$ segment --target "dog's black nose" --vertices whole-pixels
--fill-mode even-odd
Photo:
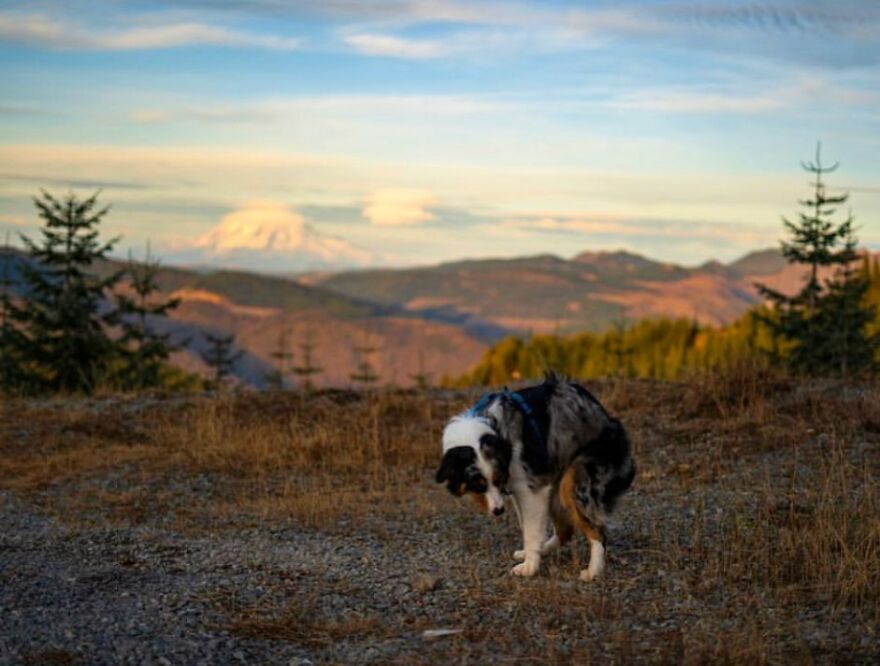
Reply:
[[[505,510],[503,506],[501,506],[493,509],[493,514],[497,516],[503,514]]]

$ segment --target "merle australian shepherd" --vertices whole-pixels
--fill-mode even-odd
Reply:
[[[518,390],[488,394],[469,410],[451,419],[443,432],[443,457],[436,475],[437,483],[445,482],[450,492],[459,497],[471,493],[491,516],[504,514],[506,497],[510,498],[517,513],[523,536],[523,548],[512,555],[521,562],[511,570],[514,575],[531,576],[537,573],[543,555],[566,543],[578,529],[590,542],[590,563],[579,575],[582,580],[593,580],[602,573],[604,562],[607,521],[618,499],[630,486],[635,474],[628,437],[620,421],[610,415],[590,392],[578,384],[550,375],[542,384]],[[555,533],[548,538],[548,527],[551,520]]]

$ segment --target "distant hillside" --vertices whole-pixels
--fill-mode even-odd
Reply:
[[[764,249],[766,250],[755,251],[748,254],[728,265],[729,269],[742,276],[751,276],[755,277],[777,273],[788,267],[788,262],[782,255],[779,249]]]
[[[617,320],[647,317],[687,317],[711,324],[721,324],[731,320],[758,302],[758,295],[753,286],[756,276],[786,265],[775,249],[751,254],[727,266],[713,261],[695,269],[660,262],[627,252],[585,252],[568,261],[548,254],[522,258],[463,261],[413,269],[352,271],[311,277],[308,282],[351,297],[415,310],[431,308],[468,313],[507,329],[523,332],[576,331],[604,331]]]
[[[245,355],[236,372],[242,382],[262,387],[283,327],[291,332],[292,347],[310,330],[317,343],[315,362],[325,370],[317,382],[326,385],[346,385],[356,362],[355,347],[368,345],[377,349],[373,360],[382,380],[407,385],[421,368],[438,380],[442,375],[459,375],[477,363],[486,346],[511,333],[605,331],[617,321],[650,318],[689,318],[717,326],[731,321],[759,302],[755,281],[785,291],[793,291],[802,282],[804,270],[786,263],[777,250],[762,250],[725,265],[714,260],[692,268],[657,261],[627,252],[583,252],[569,261],[549,254],[509,259],[467,260],[411,269],[381,269],[315,274],[297,279],[235,271],[202,272],[169,267],[161,269],[160,282],[164,294],[179,296],[183,303],[161,327],[174,333],[175,339],[188,341],[187,349],[175,355],[175,362],[190,370],[204,373],[206,369],[199,355],[206,331],[234,334]],[[27,258],[17,251],[5,259],[11,277],[16,280],[18,265]],[[112,261],[98,268],[103,272],[117,270],[121,264]]]
[[[458,373],[477,362],[487,343],[497,339],[506,332],[467,316],[451,314],[447,323],[442,316],[405,311],[397,307],[375,304],[283,278],[236,271],[198,272],[175,268],[161,268],[159,280],[163,294],[180,297],[182,302],[169,319],[155,319],[157,329],[172,333],[174,341],[186,342],[186,347],[174,355],[173,362],[190,371],[206,375],[208,370],[198,353],[205,348],[204,333],[235,334],[238,347],[245,352],[234,373],[245,384],[261,387],[273,365],[272,354],[277,348],[282,326],[289,331],[289,348],[297,354],[297,345],[309,330],[316,344],[314,363],[324,370],[315,380],[319,385],[347,385],[356,363],[354,347],[368,345],[377,348],[372,360],[381,381],[409,385],[417,372],[425,372],[438,381],[445,373]],[[4,269],[13,281],[18,281],[20,263],[30,260],[19,251],[0,255],[0,275]],[[119,269],[121,264],[114,261],[97,266],[97,272],[106,274]]]

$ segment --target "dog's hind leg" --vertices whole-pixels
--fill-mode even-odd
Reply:
[[[560,483],[559,490],[559,499],[573,525],[579,529],[587,539],[590,545],[590,561],[588,567],[580,572],[580,579],[584,581],[592,581],[599,577],[604,569],[606,535],[604,525],[597,525],[587,516],[580,498],[583,493],[580,466],[575,462],[565,473]]]

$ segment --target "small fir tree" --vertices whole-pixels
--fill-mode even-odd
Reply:
[[[369,388],[378,381],[379,377],[375,370],[373,362],[373,357],[379,349],[371,344],[369,340],[370,336],[368,331],[364,332],[364,343],[353,348],[356,358],[355,372],[351,373],[349,376],[353,384],[360,385],[364,388]]]
[[[809,361],[815,366],[845,377],[852,374],[860,374],[871,369],[875,364],[875,355],[880,343],[880,334],[869,329],[876,320],[877,308],[867,298],[870,286],[869,276],[856,265],[856,238],[851,234],[845,239],[845,249],[852,252],[852,261],[842,266],[834,277],[826,282],[826,290],[820,297],[814,316],[816,329],[825,333],[812,351],[814,355]],[[800,346],[794,352],[800,352]]]
[[[828,195],[823,177],[835,171],[839,165],[823,166],[821,159],[821,144],[818,144],[814,162],[802,163],[803,168],[814,175],[812,198],[799,202],[807,211],[799,213],[798,223],[782,218],[792,240],[782,242],[782,253],[789,261],[809,268],[804,285],[796,295],[789,296],[761,284],[755,285],[773,306],[772,316],[762,316],[762,322],[784,343],[776,348],[786,350],[786,362],[796,370],[817,374],[835,371],[844,374],[867,369],[865,358],[872,358],[877,343],[868,332],[867,325],[875,316],[865,302],[868,285],[852,268],[858,256],[853,214],[838,222],[833,219],[838,207],[849,199],[848,193],[836,196]],[[822,285],[819,274],[822,268],[837,269],[834,277]]]
[[[298,379],[298,383],[301,388],[306,391],[311,391],[314,387],[314,383],[312,377],[319,374],[324,370],[319,366],[315,365],[314,357],[314,353],[317,346],[314,336],[313,328],[307,327],[299,343],[300,352],[299,357],[301,361],[298,365],[294,365],[292,371]]]
[[[242,350],[234,351],[234,335],[216,335],[205,333],[204,337],[208,344],[208,349],[200,355],[205,363],[213,369],[213,378],[206,384],[210,389],[217,390],[221,389],[225,384],[226,379],[233,374],[235,365],[243,354]]]
[[[288,330],[285,322],[282,322],[279,332],[278,343],[276,348],[270,355],[276,366],[267,374],[265,378],[269,388],[276,390],[280,390],[284,388],[286,379],[291,369],[291,365],[293,360],[293,353],[289,350],[288,334]]]
[[[126,270],[131,295],[124,293],[116,295],[122,332],[118,341],[122,358],[119,380],[121,387],[129,389],[140,389],[160,386],[162,382],[162,371],[172,352],[181,347],[172,343],[170,333],[158,333],[150,320],[166,316],[181,303],[180,298],[162,299],[159,295],[159,262],[152,258],[148,244],[144,262],[136,262],[130,253]]]
[[[425,390],[429,388],[431,383],[431,375],[426,372],[424,360],[424,352],[420,350],[418,353],[418,364],[416,373],[411,374],[410,378],[414,383],[417,389],[421,390]]]
[[[105,259],[119,238],[100,242],[98,226],[110,208],[98,208],[97,193],[82,201],[72,193],[59,200],[44,190],[34,201],[43,224],[40,242],[21,236],[34,263],[21,263],[22,287],[27,296],[15,316],[26,336],[22,353],[27,371],[26,383],[37,390],[91,392],[106,376],[117,347],[108,335],[108,327],[118,323],[117,313],[107,295],[121,277],[121,271],[100,278],[95,271],[95,263]]]

